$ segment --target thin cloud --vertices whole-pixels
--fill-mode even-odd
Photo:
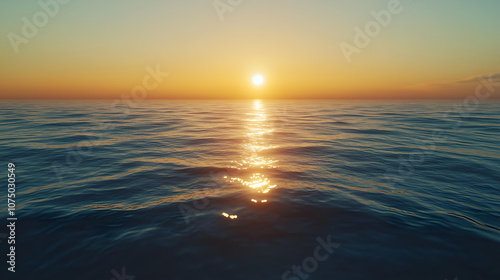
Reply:
[[[463,86],[469,84],[476,84],[481,82],[481,79],[486,79],[491,82],[495,84],[500,83],[500,73],[489,73],[487,74],[482,74],[473,76],[458,80],[451,81],[447,81],[431,83],[424,83],[415,85],[414,87],[423,88],[427,87],[430,88],[445,88],[450,87]]]
[[[408,91],[412,91],[418,93],[423,98],[432,98],[437,96],[445,98],[461,98],[475,92],[477,86],[482,84],[485,82],[491,86],[500,89],[500,72],[492,73],[480,74],[457,80],[453,80],[429,83],[421,83],[403,88]],[[499,90],[496,90],[492,97],[497,98]]]
[[[500,73],[490,73],[488,74],[477,75],[472,77],[471,77],[461,80],[455,82],[458,83],[474,83],[479,82],[477,81],[481,78],[485,79],[483,78],[487,77],[489,81],[491,78],[492,82],[500,82]]]

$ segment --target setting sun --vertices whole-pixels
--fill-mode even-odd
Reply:
[[[262,75],[258,74],[257,74],[253,76],[252,80],[253,84],[257,86],[261,86],[264,82],[264,77]]]

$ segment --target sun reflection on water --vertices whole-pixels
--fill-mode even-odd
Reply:
[[[226,178],[232,183],[236,183],[248,190],[249,194],[249,202],[257,204],[269,203],[268,193],[278,185],[272,183],[270,179],[265,176],[265,171],[269,169],[273,169],[278,167],[278,161],[260,154],[265,150],[277,148],[279,146],[269,144],[266,138],[274,130],[268,121],[265,108],[260,100],[255,100],[253,105],[253,111],[248,113],[249,118],[245,120],[247,122],[245,135],[248,140],[242,145],[243,151],[243,159],[239,161],[233,161],[233,168],[243,171],[236,177]],[[230,219],[236,219],[237,215],[230,215],[224,212],[223,216]]]

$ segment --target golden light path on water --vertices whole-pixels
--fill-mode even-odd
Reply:
[[[269,144],[266,138],[267,135],[273,132],[273,128],[268,121],[266,111],[260,100],[255,100],[253,104],[253,111],[248,113],[247,125],[246,126],[247,132],[245,133],[247,141],[243,146],[243,159],[240,161],[233,161],[233,168],[243,171],[251,171],[249,172],[240,172],[240,174],[247,174],[245,178],[236,177],[226,178],[232,183],[239,183],[240,186],[246,188],[250,193],[250,203],[268,203],[268,193],[276,187],[265,175],[265,170],[270,169],[277,168],[278,161],[262,156],[260,153],[265,150],[278,147],[279,146]],[[222,215],[229,219],[236,219],[238,215],[233,215],[223,212]]]

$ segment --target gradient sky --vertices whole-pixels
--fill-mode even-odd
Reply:
[[[1,30],[0,98],[116,98],[142,83],[148,65],[159,67],[170,74],[158,87],[147,94],[149,98],[462,98],[474,92],[477,83],[473,77],[489,73],[500,73],[500,0],[400,1],[403,10],[391,19],[359,54],[353,54],[350,64],[339,46],[343,42],[354,45],[355,26],[362,28],[374,18],[369,12],[386,9],[390,0],[310,0],[245,0],[232,11],[224,13],[224,21],[220,20],[211,0],[134,1],[130,0],[73,0],[59,7],[59,11],[25,44],[20,44],[16,53],[9,38],[12,33],[22,36],[23,16],[32,22],[33,15],[43,10],[36,1],[2,1],[0,5]],[[266,77],[266,84],[259,89],[252,85],[251,78],[257,72]]]

